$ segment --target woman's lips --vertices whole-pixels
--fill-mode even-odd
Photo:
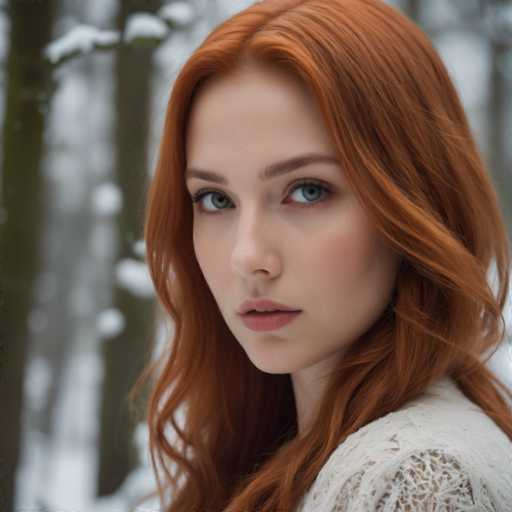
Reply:
[[[281,311],[277,311],[275,312],[250,312],[242,315],[242,319],[245,325],[250,329],[256,331],[268,331],[277,329],[282,327],[289,323],[302,313],[299,311],[289,312]]]

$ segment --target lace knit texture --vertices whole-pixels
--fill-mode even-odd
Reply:
[[[512,442],[478,406],[466,398],[452,379],[447,377],[437,382],[421,397],[408,403],[402,408],[366,425],[351,435],[333,452],[304,497],[295,512],[512,512]]]

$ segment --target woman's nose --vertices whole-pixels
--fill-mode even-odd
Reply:
[[[278,270],[278,259],[275,245],[276,241],[268,225],[265,225],[261,218],[254,215],[250,218],[242,219],[239,225],[236,233],[231,256],[231,262],[234,270],[242,276],[246,277],[259,271],[263,271],[274,275]]]

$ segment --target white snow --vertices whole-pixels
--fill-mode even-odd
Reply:
[[[169,32],[169,28],[164,21],[155,15],[140,12],[142,13],[134,13],[128,18],[123,38],[124,42],[131,42],[137,39],[154,39],[161,40],[165,38]]]
[[[165,5],[160,8],[158,15],[161,18],[175,26],[184,27],[190,25],[194,21],[195,15],[194,10],[190,4],[186,2],[181,1]]]
[[[91,198],[93,210],[98,214],[106,216],[118,213],[121,209],[123,203],[121,191],[117,185],[111,182],[105,182],[95,187]]]
[[[40,501],[41,497],[45,495],[41,485],[42,475],[45,469],[48,445],[48,439],[41,433],[36,430],[28,429],[22,433],[21,459],[21,463],[18,468],[16,486],[16,503],[15,512],[40,512],[33,506]]]
[[[55,435],[50,439],[35,430],[24,431],[22,462],[18,470],[16,511],[41,512],[46,509],[50,512],[128,512],[130,506],[144,495],[157,488],[150,465],[148,447],[148,432],[146,424],[139,424],[134,433],[134,440],[139,453],[140,465],[128,477],[117,493],[100,499],[95,496],[95,476],[97,469],[97,455],[95,447],[97,443],[99,392],[103,374],[101,358],[97,351],[83,349],[74,352],[66,371],[67,377],[54,419]],[[46,379],[42,365],[39,361],[30,371],[34,380],[29,386],[41,385],[44,389]],[[136,512],[159,512],[158,497],[135,508]]]
[[[17,499],[15,510],[32,510],[34,505],[45,505],[35,510],[84,512],[90,510],[91,499],[95,496],[95,475],[97,468],[97,451],[90,448],[97,443],[99,386],[103,375],[103,369],[99,353],[94,350],[82,350],[74,350],[66,368],[65,379],[53,421],[53,432],[50,440],[35,430],[26,430],[23,435],[21,464],[18,470]]]
[[[118,263],[116,267],[116,275],[117,283],[135,295],[144,298],[148,298],[154,296],[154,287],[146,264],[142,262],[129,258],[125,258]]]
[[[146,248],[145,241],[142,239],[136,241],[133,245],[133,250],[136,255],[142,258],[144,258],[146,254]]]
[[[111,308],[101,312],[98,316],[96,325],[98,334],[102,339],[112,338],[120,334],[124,330],[126,323],[124,315],[117,308]]]
[[[45,54],[52,63],[57,63],[65,58],[75,54],[85,54],[90,52],[97,47],[111,47],[117,44],[121,38],[117,31],[104,31],[92,26],[83,24],[75,27],[63,36],[49,44],[45,50]]]
[[[46,505],[50,511],[57,510],[66,510],[79,512],[87,510],[89,496],[94,494],[94,481],[95,463],[91,464],[90,456],[84,456],[83,449],[77,448],[70,443],[62,443],[48,460],[47,473]]]
[[[91,443],[97,442],[99,423],[99,391],[103,377],[103,363],[99,352],[92,348],[88,350],[84,349],[74,351],[66,369],[66,381],[56,415],[57,420],[54,425],[55,434],[48,448],[49,455],[44,475],[45,495],[50,511],[57,509],[83,511],[87,510],[90,498],[95,492],[95,475],[97,468],[97,450],[90,450]]]

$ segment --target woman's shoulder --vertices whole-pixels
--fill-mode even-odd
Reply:
[[[329,512],[395,510],[408,504],[410,510],[506,510],[504,505],[512,503],[512,442],[482,410],[462,393],[452,379],[445,378],[432,385],[426,393],[403,407],[372,422],[350,435],[330,456],[308,493],[304,497],[297,511],[325,510]]]

